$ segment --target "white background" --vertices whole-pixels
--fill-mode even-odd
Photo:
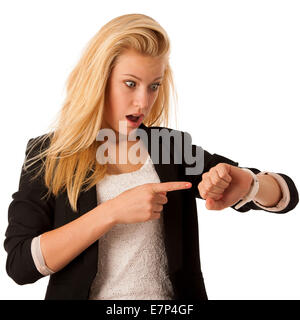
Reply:
[[[48,126],[60,108],[65,94],[65,82],[68,75],[77,62],[87,41],[106,23],[113,18],[126,13],[144,13],[156,19],[166,30],[170,37],[172,49],[171,59],[179,101],[177,129],[189,132],[194,142],[211,153],[217,153],[238,162],[240,166],[246,166],[285,174],[291,177],[299,189],[300,173],[297,166],[299,162],[299,151],[300,55],[300,10],[299,1],[241,1],[132,1],[94,1],[90,0],[68,1],[21,1],[11,0],[0,3],[1,58],[0,62],[2,138],[1,175],[1,198],[0,299],[44,299],[48,278],[44,278],[33,284],[18,286],[7,275],[5,269],[6,253],[3,248],[4,235],[7,225],[7,211],[12,195],[17,189],[26,146],[29,139],[47,132]],[[299,255],[300,233],[300,207],[286,214],[282,215],[261,211],[239,213],[230,208],[222,211],[210,211],[205,208],[205,201],[197,199],[202,267],[209,299],[300,299],[300,259]],[[170,128],[176,128],[173,119]]]

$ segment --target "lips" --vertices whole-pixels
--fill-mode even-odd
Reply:
[[[137,126],[142,122],[144,115],[142,114],[132,114],[130,115],[126,115],[127,120],[131,123],[129,124],[135,125],[133,126]]]
[[[133,114],[129,115],[126,115],[126,118],[130,120],[130,121],[137,122],[143,117],[143,114]]]
[[[139,116],[128,115],[126,116],[128,120],[129,118],[130,121],[137,122],[139,120]]]

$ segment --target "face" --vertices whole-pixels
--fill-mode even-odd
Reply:
[[[127,135],[134,130],[140,125],[150,112],[152,107],[156,100],[159,92],[159,87],[163,79],[165,67],[165,60],[162,58],[143,56],[133,50],[127,50],[120,56],[116,65],[113,69],[108,81],[106,105],[105,107],[102,128],[110,128],[114,130],[118,141],[118,134],[123,135],[127,130]],[[126,125],[126,131],[119,130],[119,121],[125,121]],[[140,116],[136,122],[132,122],[135,118],[128,115]]]

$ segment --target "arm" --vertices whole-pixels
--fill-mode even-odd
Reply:
[[[244,212],[251,210],[261,210],[278,213],[285,213],[290,211],[295,208],[299,200],[297,189],[292,179],[287,175],[280,173],[261,172],[261,171],[255,168],[247,168],[257,175],[262,181],[261,189],[256,199],[247,203],[238,209],[234,208],[236,202],[231,206],[235,211]],[[187,175],[183,172],[183,180],[192,182],[193,186],[191,189],[196,198],[204,199],[200,194],[198,186],[203,179],[204,174],[208,172],[220,163],[224,163],[238,168],[238,162],[233,161],[230,159],[216,153],[212,154],[198,146],[191,143],[191,147],[194,157],[197,153],[197,148],[200,155],[203,149],[204,159],[203,171],[196,175]],[[194,165],[186,164],[183,157],[183,170],[184,170],[188,167],[194,167]],[[278,205],[274,206],[268,206],[277,202],[281,193],[283,196],[279,201]],[[262,174],[267,173],[268,174],[267,178]],[[251,182],[248,177],[248,187]],[[278,182],[280,185],[280,192],[278,189]],[[271,178],[275,178],[276,182],[274,184],[274,179]],[[186,148],[183,145],[183,150]],[[176,150],[177,146],[173,149]],[[246,192],[247,188],[243,191]],[[184,141],[183,137],[181,141]]]
[[[8,224],[5,235],[4,247],[7,252],[6,266],[7,274],[17,283],[21,285],[35,282],[43,276],[36,268],[31,253],[31,247],[32,239],[42,233],[52,228],[53,224],[54,199],[51,197],[47,200],[42,200],[46,190],[43,185],[41,179],[35,179],[32,183],[31,178],[32,174],[32,167],[27,172],[22,165],[18,191],[12,194],[12,201],[8,208]],[[26,152],[26,157],[29,156],[32,139],[30,139],[27,145]],[[36,169],[37,165],[33,165],[34,169]]]
[[[257,176],[262,183],[257,191],[255,198],[251,201],[245,204],[240,208],[236,209],[236,204],[247,195],[249,194],[253,178],[251,172],[235,166],[230,165],[226,163],[220,163],[213,167],[207,172],[203,174],[202,180],[198,186],[199,192],[204,199],[206,199],[206,207],[210,210],[221,210],[230,206],[238,211],[249,204],[250,209],[254,209],[282,213],[289,211],[295,207],[298,202],[298,193],[296,187],[290,189],[293,193],[291,197],[286,181],[279,175],[274,173],[268,173],[276,178],[258,173]],[[276,180],[280,178],[283,181]],[[259,204],[257,200],[262,201]]]
[[[110,201],[107,201],[96,207],[82,216],[67,224],[54,230],[43,233],[40,239],[40,244],[42,253],[46,266],[54,272],[57,272],[65,266],[83,251],[107,232],[114,226],[114,222],[110,215]]]
[[[56,271],[65,265],[94,241],[110,229],[113,224],[111,220],[108,216],[108,202],[100,205],[85,214],[79,218],[57,229],[53,230],[54,220],[55,201],[52,196],[48,200],[42,199],[47,191],[41,179],[37,179],[30,181],[31,175],[36,172],[29,174],[22,168],[19,186],[19,190],[12,195],[13,199],[8,208],[8,226],[5,235],[4,247],[8,254],[6,264],[7,273],[16,283],[20,284],[33,283],[43,276],[36,267],[32,254],[32,240],[41,234],[41,246],[47,265],[49,262],[49,268]],[[28,154],[29,141],[26,152]]]

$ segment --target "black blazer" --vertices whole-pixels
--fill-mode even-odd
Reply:
[[[201,198],[197,187],[202,178],[202,174],[219,163],[227,163],[238,167],[238,163],[218,154],[211,154],[204,149],[204,171],[198,175],[186,175],[185,168],[195,166],[184,163],[180,164],[174,163],[174,151],[177,147],[172,138],[170,147],[159,139],[160,153],[164,147],[170,149],[170,164],[162,164],[161,157],[159,163],[153,163],[161,182],[174,181],[190,181],[193,185],[191,189],[168,192],[168,201],[164,206],[162,215],[165,235],[165,244],[168,262],[169,275],[176,295],[176,300],[185,299],[206,300],[207,297],[200,264],[198,226],[196,198]],[[40,199],[47,191],[41,179],[37,179],[30,183],[29,179],[31,174],[25,173],[22,166],[22,169],[18,191],[12,194],[13,199],[8,208],[8,224],[4,246],[8,254],[6,266],[8,275],[17,283],[21,285],[35,282],[43,276],[37,270],[34,264],[31,253],[31,242],[34,237],[68,223],[91,210],[97,206],[96,186],[85,192],[81,192],[78,199],[78,212],[74,212],[69,204],[66,192],[60,194],[56,198],[52,196],[48,201]],[[98,246],[96,241],[62,269],[50,276],[45,299],[88,299],[90,286],[97,272]],[[298,202],[298,193],[295,185],[291,178],[284,174],[280,173],[288,185],[291,197],[290,202],[286,208],[276,213],[285,213],[295,208]],[[147,132],[148,146],[148,151],[152,159],[151,146],[151,133],[153,129],[160,130],[164,127],[147,127],[142,123],[139,127]],[[244,212],[251,210],[263,210],[251,201],[237,210],[232,207],[235,211]],[[201,147],[191,144],[194,157],[196,149]],[[248,168],[255,173],[261,172],[255,168]],[[30,139],[26,151],[27,156],[29,144],[35,139]],[[182,150],[184,150],[184,139],[182,139]],[[165,128],[169,131],[173,129]],[[37,152],[37,147],[33,152]]]

